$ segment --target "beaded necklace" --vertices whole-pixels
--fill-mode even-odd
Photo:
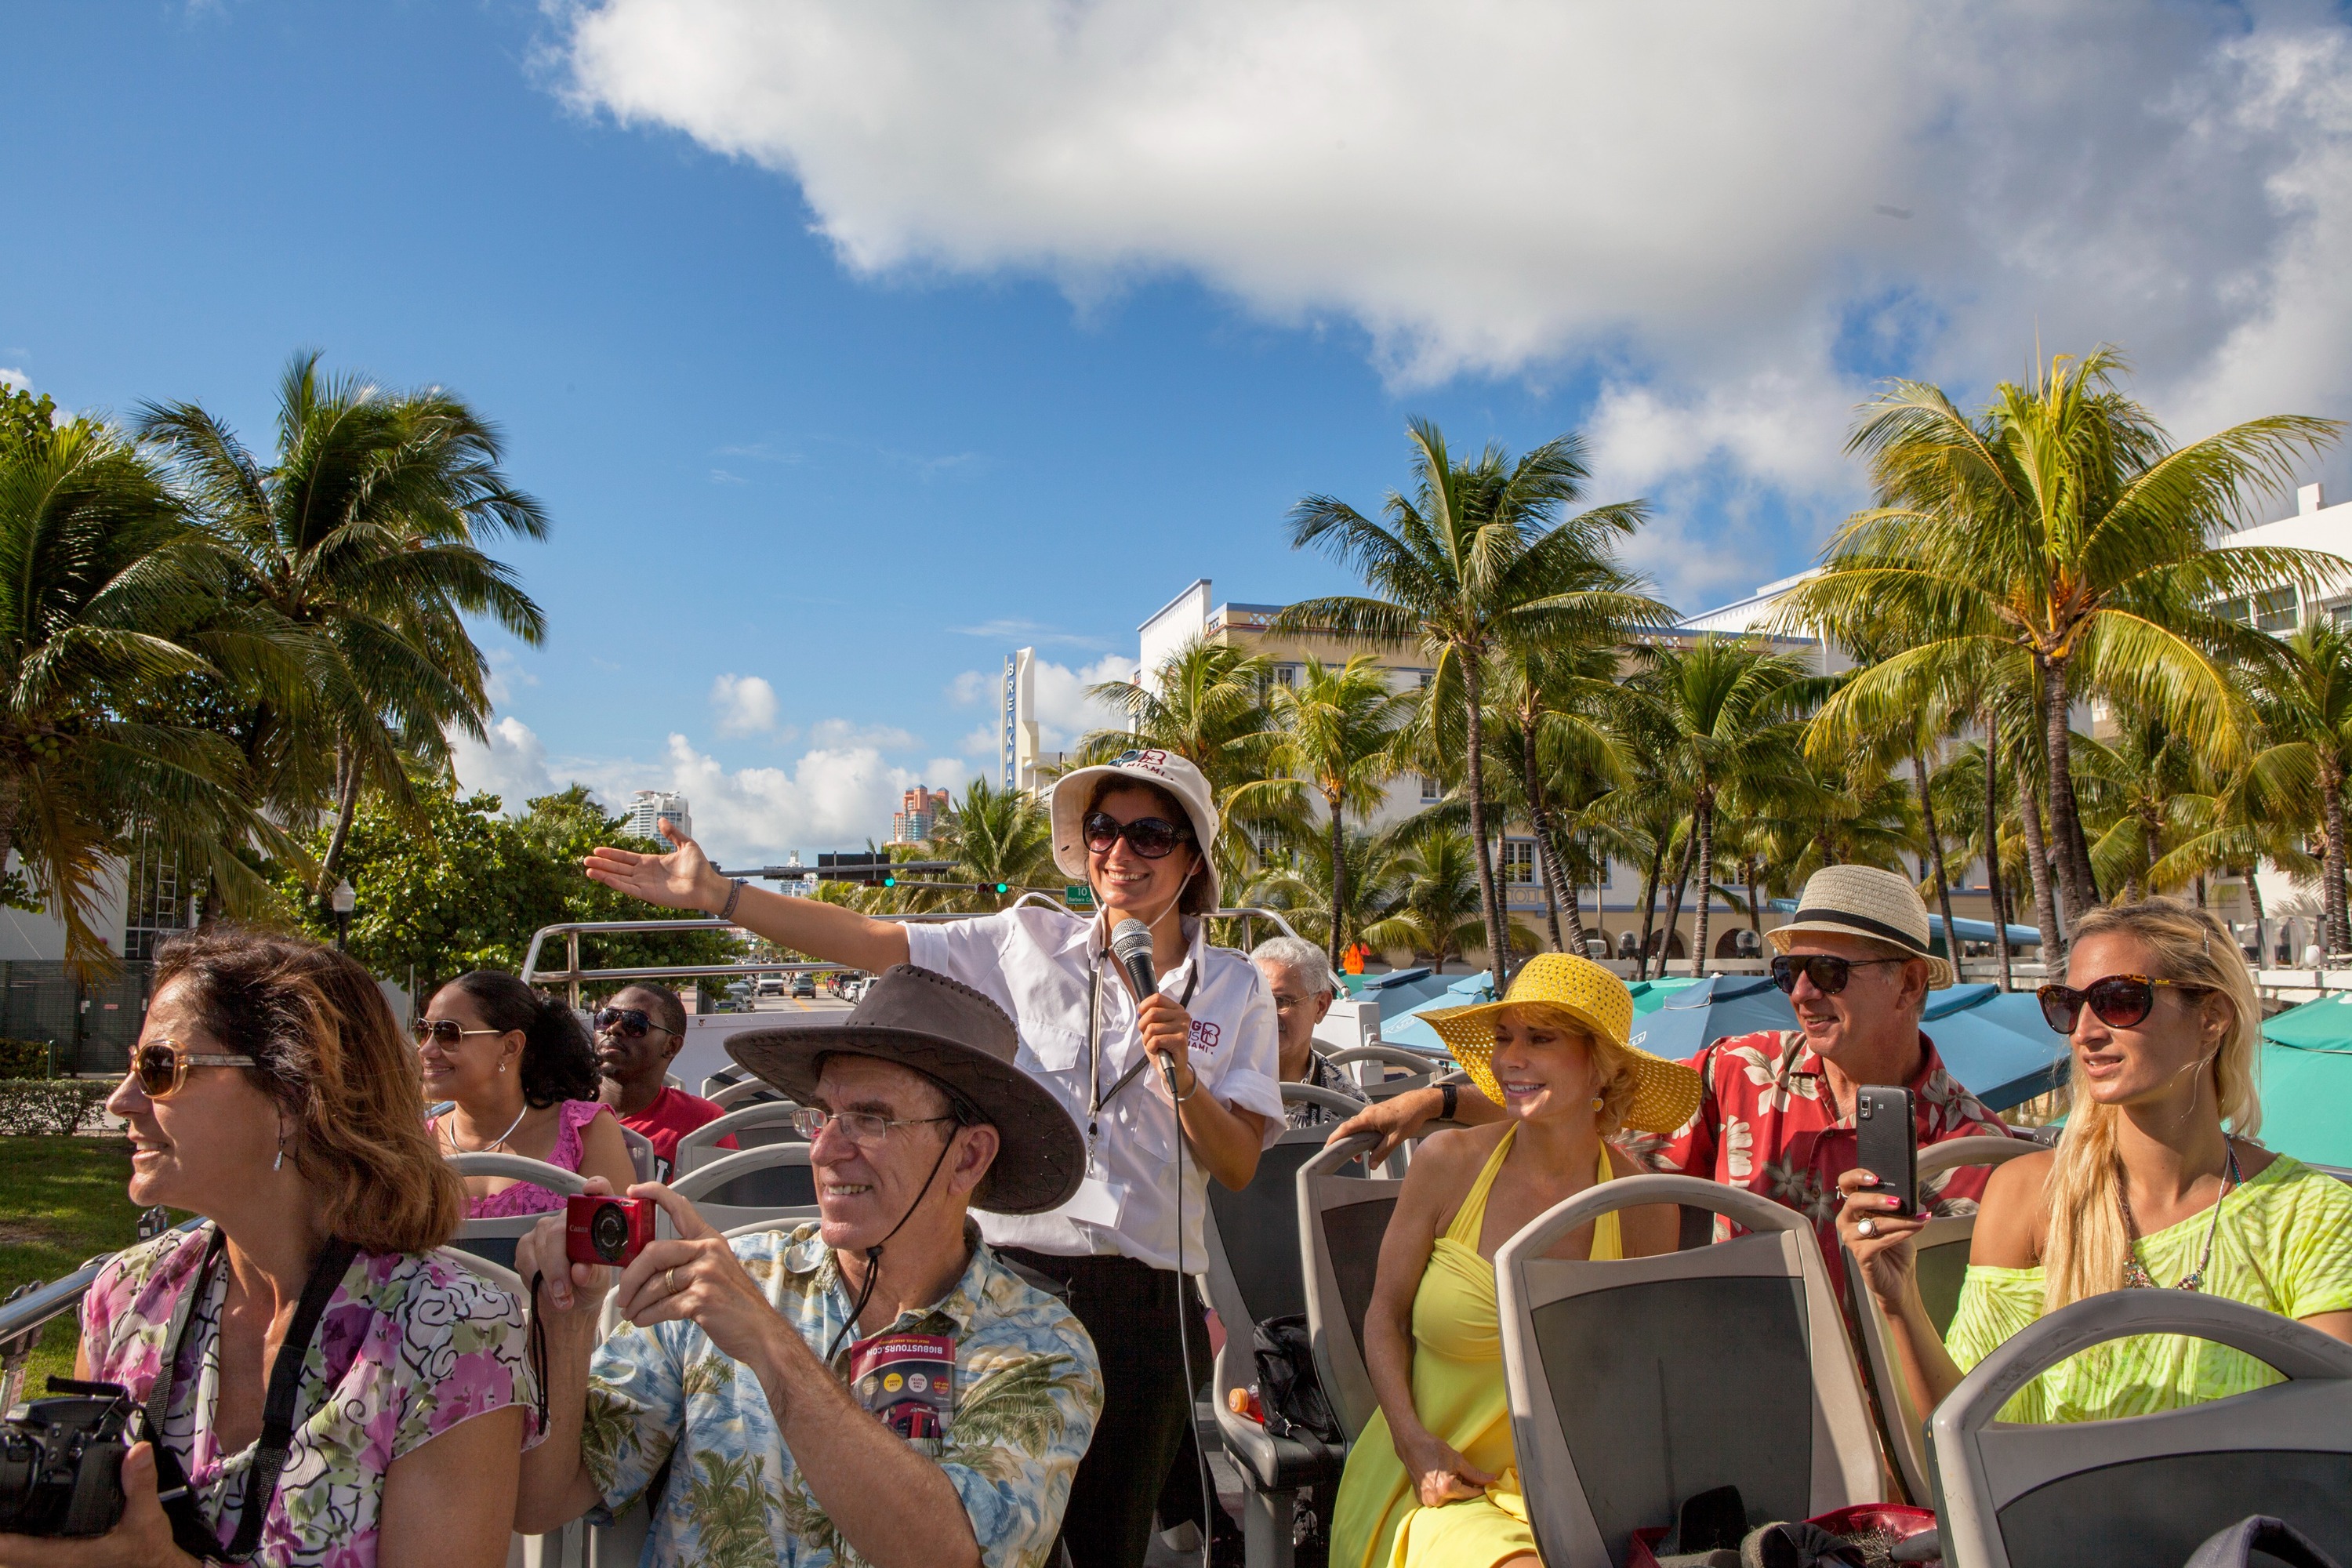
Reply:
[[[2233,1139],[2225,1134],[2228,1154],[2227,1176],[2214,1205],[2206,1241],[2197,1267],[2171,1288],[2189,1291],[2200,1291],[2212,1257],[2222,1201],[2242,1181]],[[2122,1272],[2126,1289],[2149,1289],[2159,1288],[2139,1259],[2137,1248],[2140,1238],[2127,1196],[2125,1173],[2118,1159],[2115,1170],[2118,1200],[2127,1234],[2126,1255]]]

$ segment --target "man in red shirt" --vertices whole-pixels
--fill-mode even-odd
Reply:
[[[682,1047],[687,1016],[680,997],[667,986],[639,983],[618,991],[595,1015],[595,1045],[602,1102],[612,1107],[622,1124],[652,1141],[657,1161],[656,1181],[669,1181],[679,1138],[724,1114],[719,1105],[666,1083],[667,1068]],[[721,1139],[719,1147],[735,1148],[734,1139]]]
[[[1930,953],[1926,908],[1907,879],[1869,867],[1827,867],[1808,880],[1792,921],[1766,934],[1775,950],[1774,978],[1790,996],[1801,1027],[1717,1039],[1690,1061],[1706,1086],[1694,1120],[1673,1134],[1634,1134],[1618,1142],[1655,1171],[1706,1177],[1742,1187],[1808,1215],[1843,1290],[1836,1232],[1837,1176],[1855,1164],[1854,1091],[1864,1085],[1903,1086],[1912,1092],[1920,1145],[1971,1135],[2007,1135],[2000,1119],[1950,1077],[1920,1025],[1928,991],[1952,984],[1949,963]],[[1469,1123],[1498,1120],[1503,1113],[1472,1089],[1442,1086],[1391,1099],[1340,1125],[1332,1139],[1360,1131],[1381,1132],[1386,1149],[1439,1114]],[[1965,1167],[1923,1184],[1922,1202],[1934,1215],[1973,1214],[1988,1173],[1985,1167]],[[1717,1239],[1736,1234],[1728,1221],[1717,1216]]]

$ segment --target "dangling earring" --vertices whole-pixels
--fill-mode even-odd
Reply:
[[[285,1149],[285,1129],[282,1121],[278,1124],[278,1146],[272,1167],[273,1173],[282,1170]]]
[[[507,1069],[508,1063],[504,1060],[501,1060],[498,1069],[502,1075]]]
[[[1604,1098],[1597,1095],[1591,1100],[1591,1110],[1597,1114],[1604,1108]]]

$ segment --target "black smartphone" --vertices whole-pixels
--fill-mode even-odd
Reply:
[[[1908,1216],[1918,1212],[1916,1125],[1910,1091],[1901,1088],[1864,1085],[1858,1089],[1856,1110],[1857,1164],[1879,1178],[1874,1192],[1890,1194],[1899,1200],[1898,1213]]]

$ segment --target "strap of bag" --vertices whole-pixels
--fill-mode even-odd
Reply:
[[[163,1425],[194,1304],[207,1292],[226,1245],[224,1235],[214,1226],[195,1280],[175,1305],[165,1361],[152,1385],[145,1413],[146,1430],[157,1458],[159,1489],[178,1547],[203,1561],[247,1563],[258,1548],[265,1515],[289,1452],[295,1428],[295,1406],[302,1369],[324,1309],[357,1254],[356,1244],[339,1238],[331,1239],[320,1252],[275,1360],[265,1403],[262,1432],[246,1478],[236,1534],[226,1551],[219,1544],[216,1530],[203,1517],[179,1456],[163,1440]]]

